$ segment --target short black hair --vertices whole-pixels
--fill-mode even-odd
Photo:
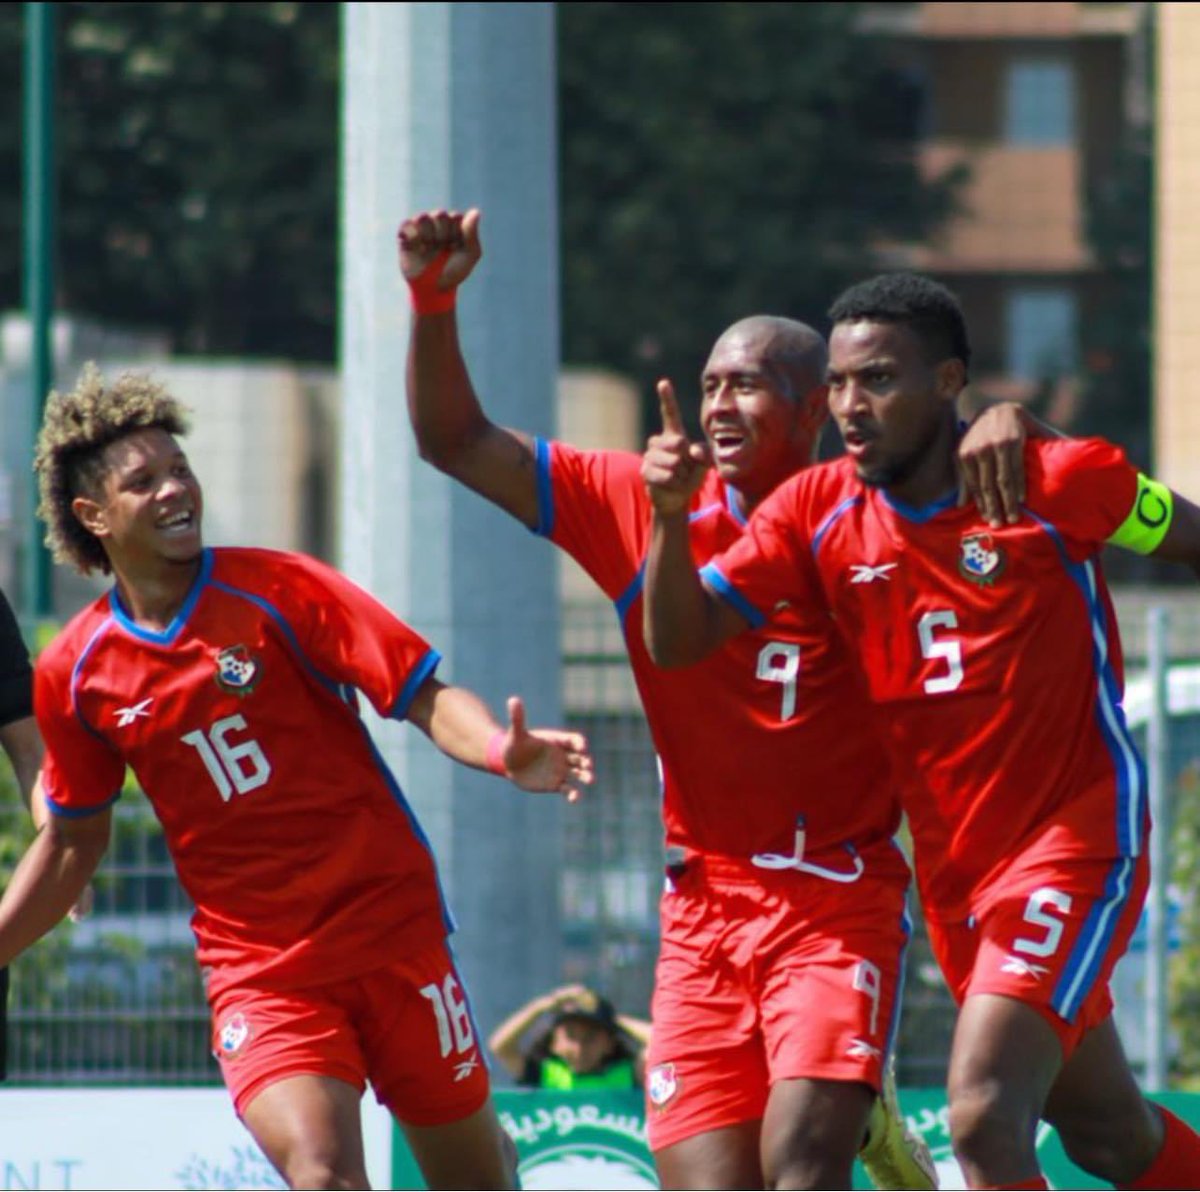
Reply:
[[[948,288],[927,277],[913,273],[902,272],[879,275],[849,287],[834,302],[827,313],[832,323],[863,321],[899,323],[910,326],[921,342],[931,363],[957,356],[968,369],[971,355],[965,320],[958,298]]]

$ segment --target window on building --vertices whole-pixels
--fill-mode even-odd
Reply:
[[[1076,371],[1078,360],[1078,299],[1072,291],[1064,287],[1021,287],[1011,290],[1006,297],[1006,345],[1005,364],[1008,375],[1021,380],[1034,381],[1071,374]]]
[[[1075,139],[1075,78],[1073,64],[1067,58],[1032,57],[1013,59],[1006,65],[1004,95],[1004,131],[1006,140],[1011,144],[1036,146],[1069,144]]]

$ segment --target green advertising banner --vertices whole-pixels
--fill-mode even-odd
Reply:
[[[530,1192],[543,1189],[657,1189],[653,1160],[647,1147],[643,1098],[640,1092],[556,1093],[538,1091],[497,1091],[494,1096],[501,1122],[516,1144],[522,1187]],[[901,1090],[901,1107],[912,1130],[924,1137],[938,1165],[941,1189],[962,1189],[966,1186],[953,1155],[948,1130],[948,1110],[943,1089]],[[1051,1189],[1095,1189],[1112,1187],[1085,1174],[1068,1161],[1053,1129],[1044,1125],[1038,1135],[1038,1154]],[[395,1130],[391,1186],[396,1189],[425,1188],[400,1132]],[[1200,1130],[1200,1094],[1164,1093],[1154,1098]],[[873,1187],[856,1164],[853,1187],[859,1190]]]

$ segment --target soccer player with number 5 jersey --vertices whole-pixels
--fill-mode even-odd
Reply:
[[[936,1178],[921,1141],[907,1135],[885,1076],[893,1036],[906,935],[907,867],[892,840],[899,819],[895,787],[873,729],[875,718],[843,644],[823,610],[785,609],[764,631],[751,633],[682,675],[661,671],[648,658],[640,633],[643,571],[651,509],[634,452],[582,450],[491,423],[480,406],[459,347],[454,294],[482,257],[478,212],[417,214],[400,228],[400,261],[414,304],[407,385],[410,414],[422,456],[573,556],[613,602],[662,769],[668,879],[660,906],[661,929],[646,1083],[649,1140],[664,1187],[848,1187],[856,1152],[879,1187],[929,1188]],[[688,548],[699,561],[736,541],[751,510],[792,473],[810,464],[826,413],[823,385],[825,343],[813,329],[792,320],[760,316],[736,322],[717,339],[702,373],[701,419],[714,465],[686,507]],[[846,735],[842,724],[852,708],[858,732]],[[992,445],[986,421],[978,438]]]
[[[427,841],[357,713],[357,691],[381,714],[412,722],[452,759],[506,776],[525,789],[574,795],[592,776],[585,740],[577,733],[526,729],[521,701],[509,699],[510,727],[501,730],[477,696],[436,680],[437,652],[374,599],[332,569],[305,556],[255,549],[202,547],[202,491],[175,437],[187,430],[182,408],[151,378],[126,374],[110,386],[90,367],[73,392],[49,398],[36,459],[49,542],[60,561],[114,575],[115,587],[76,616],[38,659],[34,709],[48,748],[43,779],[50,820],[24,856],[0,904],[0,963],[35,941],[66,913],[102,857],[127,766],[132,768],[160,820],[182,884],[196,906],[192,923],[213,1017],[213,1048],[240,1116],[290,1187],[368,1187],[358,1105],[366,1082],[401,1123],[429,1187],[515,1187],[512,1152],[489,1101],[489,1083],[467,998],[446,941],[452,927]]]
[[[1099,440],[1040,440],[1027,447],[1024,504],[1005,521],[989,524],[955,499],[956,400],[966,381],[970,354],[965,326],[954,295],[926,278],[898,273],[847,290],[831,308],[829,401],[848,455],[794,477],[763,502],[742,538],[696,573],[684,510],[699,480],[670,394],[662,395],[664,431],[650,441],[642,467],[655,509],[646,580],[646,638],[652,656],[663,665],[690,664],[747,629],[766,630],[779,607],[827,608],[852,646],[877,709],[882,712],[913,832],[918,878],[934,951],[960,1007],[948,1080],[952,1139],[970,1187],[1044,1187],[1033,1146],[1039,1117],[1054,1123],[1072,1160],[1119,1187],[1200,1187],[1200,1137],[1137,1090],[1112,1021],[1108,980],[1136,925],[1147,883],[1147,813],[1144,769],[1123,720],[1121,645],[1097,556],[1106,541],[1200,568],[1200,509],[1133,469],[1119,449]],[[847,716],[844,732],[857,733],[856,717]]]

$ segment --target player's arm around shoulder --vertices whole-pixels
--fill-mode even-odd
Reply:
[[[487,417],[474,390],[459,342],[455,305],[456,289],[470,276],[482,255],[479,210],[473,209],[464,213],[441,210],[422,212],[402,222],[398,235],[401,274],[409,285],[413,307],[406,374],[408,409],[420,457],[506,510],[532,530],[538,523],[537,459],[532,437],[494,424]]]

